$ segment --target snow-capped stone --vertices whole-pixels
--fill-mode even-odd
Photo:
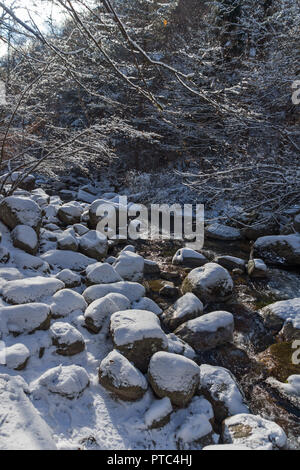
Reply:
[[[113,350],[102,361],[99,368],[99,382],[103,387],[117,395],[120,399],[127,401],[135,401],[141,399],[147,390],[148,386],[147,382],[143,374],[125,357],[117,351]]]
[[[80,222],[83,209],[81,205],[75,201],[64,204],[58,209],[57,215],[60,221],[67,225],[75,224]]]
[[[102,234],[98,231],[94,230],[90,230],[89,232],[79,238],[79,250],[85,255],[100,261],[106,256],[108,248],[107,238]]]
[[[201,267],[202,266],[208,262],[207,258],[203,255],[189,248],[180,248],[175,254],[172,260],[172,264],[176,265],[180,265],[193,268]]]
[[[259,259],[252,259],[254,260],[249,260],[247,267],[248,273],[249,276],[255,278],[262,278],[266,277],[268,273],[268,269],[266,265],[263,260]]]
[[[53,439],[51,430],[33,405],[28,397],[28,388],[26,383],[20,376],[14,377],[4,374],[0,374],[0,394],[1,398],[0,417],[1,426],[0,429],[0,440],[1,450],[56,450],[56,446]]]
[[[145,422],[146,426],[150,429],[155,429],[160,428],[166,425],[170,421],[170,417],[173,411],[173,408],[170,400],[167,396],[159,400],[155,400],[145,414]]]
[[[248,414],[239,414],[228,418],[223,422],[222,439],[225,444],[226,443],[238,445],[243,445],[254,450],[276,450],[285,449],[287,441],[287,437],[281,427],[274,422],[265,419],[259,416]]]
[[[138,282],[142,281],[143,277],[144,269],[144,258],[136,253],[126,250],[128,251],[122,251],[119,256],[114,263],[113,266],[117,273],[125,280]]]
[[[36,179],[34,175],[30,174],[25,176],[22,172],[18,171],[14,171],[14,172],[10,174],[8,173],[1,175],[0,180],[1,182],[5,181],[5,184],[12,184],[18,181],[19,180],[18,184],[18,188],[26,191],[30,191],[34,190],[35,186],[35,183]]]
[[[128,251],[134,253],[136,252],[136,250],[134,246],[132,245],[126,245],[121,251],[121,253],[124,252]]]
[[[55,277],[60,280],[64,283],[66,288],[73,288],[79,286],[81,283],[81,278],[80,276],[69,269],[65,269],[61,271],[60,271]]]
[[[150,260],[144,259],[144,274],[159,274],[160,272],[160,268],[157,262]]]
[[[111,200],[109,200],[102,198],[103,199],[98,199],[94,201],[91,205],[89,209],[89,222],[91,227],[96,227],[98,223],[101,219],[101,212],[99,212],[100,207],[103,206],[107,209],[111,208],[112,211],[115,210],[116,215],[119,211],[119,203]],[[123,208],[126,210],[126,207]]]
[[[36,254],[38,247],[38,238],[36,232],[32,227],[24,225],[18,225],[13,229],[12,234],[13,245],[17,248],[23,250],[32,255]]]
[[[89,304],[94,301],[105,296],[110,293],[118,293],[124,295],[132,302],[137,301],[145,295],[145,290],[144,286],[138,283],[126,281],[121,281],[115,283],[107,284],[103,284],[91,286],[86,289],[83,293],[83,295],[87,303]]]
[[[171,331],[173,331],[181,324],[198,317],[203,314],[203,304],[193,293],[188,293],[178,299],[175,304],[166,310],[162,315],[162,320]]]
[[[32,200],[32,199],[24,197],[9,196],[3,199],[0,204],[0,220],[4,222],[9,228],[14,229],[18,225],[26,225],[31,227],[38,232],[41,224],[41,210],[37,203]]]
[[[57,348],[56,351],[57,354],[65,356],[72,356],[82,352],[85,348],[85,344],[84,339],[82,335],[75,327],[68,323],[64,322],[55,322],[50,328],[50,332],[53,344]]]
[[[243,413],[250,413],[239,387],[232,373],[228,370],[222,367],[217,367],[204,364],[200,366],[200,381],[199,390],[210,402],[213,405],[215,417],[219,424],[226,418],[233,415]]]
[[[3,307],[0,308],[0,331],[13,333],[15,335],[23,333],[31,333],[37,330],[45,330],[50,328],[50,309],[48,305],[40,303],[27,303],[29,304],[22,305]]]
[[[50,307],[52,316],[56,318],[64,317],[77,310],[83,311],[87,308],[87,304],[82,295],[70,289],[62,289],[53,296],[52,302]]]
[[[111,316],[110,329],[114,345],[127,359],[135,364],[142,372],[146,372],[151,357],[155,352],[168,349],[168,341],[164,332],[162,331],[158,317],[152,312],[141,310],[126,310],[116,312]]]
[[[50,268],[48,263],[39,257],[28,254],[21,251],[16,251],[13,255],[13,260],[16,265],[19,269],[25,269],[32,270],[36,271],[36,270],[40,271],[44,273],[50,272]]]
[[[58,249],[63,250],[77,251],[78,250],[78,246],[79,244],[76,238],[72,234],[70,231],[65,231],[57,237],[57,245]]]
[[[16,344],[6,348],[5,352],[6,366],[11,369],[18,370],[18,371],[23,370],[26,366],[27,363],[30,356],[30,352],[29,350],[24,344],[20,343],[16,343]]]
[[[295,216],[293,224],[295,229],[299,234],[300,232],[300,213]]]
[[[218,301],[223,301],[230,297],[233,291],[234,285],[231,277],[228,271],[221,266],[215,263],[208,263],[201,267],[193,269],[187,276],[183,283],[182,288],[183,293],[191,292],[198,296],[203,302]]]
[[[84,235],[89,231],[88,227],[84,226],[86,225],[80,224],[74,224],[73,227],[74,231],[80,236]]]
[[[167,335],[168,341],[168,352],[185,356],[186,357],[193,360],[196,358],[196,354],[192,347],[188,345],[188,344],[178,337],[173,333],[171,333]]]
[[[183,407],[191,400],[195,393],[199,384],[199,368],[195,362],[185,357],[167,352],[161,351],[155,353],[150,360],[148,371],[148,379],[156,395],[161,398],[165,397],[169,397],[172,403],[175,405]]]
[[[107,263],[103,263],[99,262],[88,266],[86,270],[87,282],[88,285],[102,284],[106,284],[118,282],[123,280],[121,276],[117,273],[113,266]]]
[[[2,284],[2,280],[4,284],[7,281],[15,280],[24,278],[24,276],[20,270],[16,268],[10,267],[2,267],[4,268],[0,268],[0,281]]]
[[[86,326],[88,330],[94,333],[98,333],[101,329],[107,319],[114,313],[118,311],[126,310],[130,308],[130,302],[127,297],[121,294],[115,293],[111,293],[100,299],[96,300],[89,305],[86,310],[84,316]]]
[[[43,388],[45,388],[51,393],[60,395],[69,399],[74,399],[79,397],[89,385],[89,377],[86,371],[83,367],[76,365],[62,366],[60,365],[47,371],[33,383],[31,389],[34,398],[38,398]]]
[[[288,335],[287,341],[291,341],[293,339],[297,339],[300,333],[300,297],[294,299],[279,301],[271,304],[261,309],[259,312],[263,319],[264,323],[266,327],[272,330],[275,335],[284,327],[283,337]]]
[[[180,427],[176,433],[176,439],[179,450],[184,450],[190,448],[191,444],[201,449],[208,445],[213,444],[218,442],[218,437],[213,431],[212,425],[205,415],[199,414],[200,415],[189,416]]]
[[[240,240],[242,237],[240,230],[236,228],[230,226],[224,225],[217,223],[213,223],[215,224],[208,225],[205,229],[205,234],[207,238],[226,241],[231,241]]]
[[[246,261],[240,258],[231,256],[223,255],[225,256],[218,256],[215,261],[223,267],[231,271],[234,269],[240,269],[244,271],[246,266]]]
[[[261,237],[257,239],[253,246],[255,255],[272,264],[283,266],[296,266],[300,265],[300,234],[291,234],[289,235],[278,235]]]
[[[10,258],[10,254],[7,248],[3,246],[1,246],[0,249],[0,263],[6,263],[8,262]]]
[[[186,342],[197,351],[201,351],[210,350],[216,348],[217,346],[225,344],[233,341],[234,321],[233,316],[231,313],[224,311],[218,311],[210,313],[189,321],[179,326],[174,333]]]
[[[142,297],[141,299],[135,302],[133,302],[132,307],[133,309],[146,310],[150,311],[156,314],[157,315],[161,315],[161,314],[163,310],[159,307],[157,303],[151,299],[146,297]]]
[[[298,400],[296,402],[298,407],[300,403],[300,374],[295,374],[288,377],[286,383],[283,383],[271,377],[267,379],[268,384],[272,385],[274,388],[274,386],[281,392],[282,392],[285,397],[293,398],[297,398]]]
[[[18,280],[8,281],[3,287],[2,291],[2,295],[4,299],[7,303],[14,304],[24,304],[32,302],[37,302],[46,297],[52,296],[54,294],[59,290],[64,288],[64,283],[58,279],[39,276]]]
[[[76,271],[82,271],[86,269],[88,265],[95,263],[95,259],[90,258],[81,253],[64,250],[51,250],[41,255],[41,259],[45,261],[51,265],[61,269],[68,269]]]

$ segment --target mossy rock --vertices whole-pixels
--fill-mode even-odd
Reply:
[[[274,377],[281,382],[285,382],[289,376],[294,375],[300,374],[300,364],[293,364],[292,357],[296,350],[292,348],[293,342],[280,342],[272,345],[265,351],[258,356],[259,361],[264,364],[268,371],[270,375]]]

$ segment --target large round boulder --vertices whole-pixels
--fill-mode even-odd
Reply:
[[[26,225],[31,227],[37,231],[40,229],[41,223],[41,210],[37,203],[31,199],[26,197],[16,196],[10,196],[3,199],[0,204],[0,220],[11,229],[13,229],[18,225]]]

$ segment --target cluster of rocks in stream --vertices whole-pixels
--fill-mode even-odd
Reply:
[[[75,400],[89,387],[90,378],[83,365],[60,366],[59,356],[79,357],[88,350],[87,335],[105,334],[111,349],[107,356],[99,359],[98,368],[99,392],[101,386],[118,400],[137,401],[150,391],[153,397],[152,404],[145,414],[145,424],[148,429],[159,429],[167,425],[177,411],[183,408],[189,409],[189,414],[176,430],[177,449],[202,448],[212,451],[216,448],[283,449],[295,444],[296,417],[292,417],[287,405],[299,406],[299,387],[300,365],[291,361],[293,341],[300,340],[300,291],[292,298],[275,298],[256,309],[254,292],[268,280],[274,266],[300,269],[299,211],[294,220],[294,234],[267,236],[261,226],[256,233],[227,225],[215,224],[206,226],[206,236],[211,243],[221,243],[229,249],[226,254],[214,253],[210,250],[195,251],[181,246],[168,262],[158,255],[151,257],[151,242],[140,242],[125,246],[124,240],[109,240],[96,230],[98,207],[109,202],[118,208],[119,196],[115,193],[101,191],[100,187],[88,185],[80,188],[77,194],[61,189],[61,196],[49,195],[41,188],[33,189],[31,177],[29,188],[15,191],[13,196],[2,198],[0,205],[0,284],[2,301],[0,308],[0,340],[10,338],[5,368],[21,372],[28,368],[33,354],[43,355],[46,346],[58,357],[57,366],[47,371],[30,384],[31,403],[45,391]],[[36,335],[40,330],[47,333],[49,341],[37,351],[31,351],[21,340],[27,335]],[[246,239],[254,240],[250,259],[229,255],[230,247]],[[260,407],[253,396],[256,390],[261,398]],[[150,256],[147,260],[144,253],[150,250]],[[270,403],[264,410],[264,401]],[[271,414],[269,406],[275,404]]]

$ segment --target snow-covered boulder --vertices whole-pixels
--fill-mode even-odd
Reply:
[[[95,285],[89,287],[82,293],[87,303],[89,304],[96,300],[105,296],[110,293],[118,293],[124,295],[132,302],[137,301],[145,295],[145,290],[144,286],[138,283],[127,281],[122,281],[114,283]]]
[[[122,251],[119,256],[114,263],[113,266],[117,273],[125,280],[139,282],[141,282],[143,278],[144,268],[144,258],[141,256],[133,252],[126,250],[128,251]]]
[[[254,250],[254,255],[271,264],[282,266],[300,266],[300,234],[291,234],[289,235],[267,236],[258,238],[253,246]]]
[[[223,256],[218,256],[215,261],[223,267],[230,271],[234,269],[240,269],[245,272],[246,262],[246,261],[240,258],[226,255]]]
[[[1,399],[0,416],[1,427],[0,428],[0,442],[1,450],[56,450],[56,446],[50,429],[33,405],[28,397],[28,386],[20,376],[14,377],[4,374],[0,374],[0,395]]]
[[[31,385],[31,390],[34,398],[39,398],[44,388],[51,393],[60,395],[69,399],[74,399],[79,397],[90,384],[89,377],[85,369],[81,366],[75,365],[63,366],[61,365],[48,370]]]
[[[48,263],[39,257],[31,255],[27,253],[17,250],[16,251],[13,255],[13,260],[16,266],[21,269],[31,270],[36,271],[40,271],[44,273],[50,272],[50,268]]]
[[[85,255],[100,261],[106,256],[108,248],[108,242],[106,237],[98,231],[94,230],[90,230],[89,232],[79,238],[79,250]]]
[[[59,208],[57,214],[57,216],[61,222],[65,224],[65,225],[69,225],[73,224],[80,223],[81,217],[81,215],[83,211],[83,209],[81,205],[75,201],[64,204],[60,207]]]
[[[38,238],[36,232],[32,227],[24,225],[18,225],[13,229],[12,234],[13,245],[18,248],[32,255],[36,254],[38,247]]]
[[[168,397],[164,397],[163,399],[155,400],[145,414],[145,422],[146,426],[150,429],[155,429],[160,428],[166,425],[170,420],[171,415],[173,411],[172,403]]]
[[[76,238],[72,233],[72,232],[67,230],[63,232],[57,237],[57,245],[58,249],[63,250],[77,251],[78,249],[79,244]]]
[[[152,260],[144,259],[144,274],[159,274],[160,272],[160,268],[157,262]]]
[[[13,229],[18,225],[26,225],[31,227],[35,230],[38,231],[41,225],[41,210],[37,203],[32,200],[32,199],[25,197],[10,196],[3,199],[0,204],[0,220],[11,229]]]
[[[52,316],[55,318],[65,317],[73,312],[78,310],[83,311],[87,308],[87,304],[83,296],[76,292],[70,289],[62,289],[53,296],[52,302],[50,307]]]
[[[30,352],[29,350],[24,344],[20,343],[17,343],[5,349],[5,356],[6,364],[5,364],[8,368],[13,369],[18,371],[23,370],[26,366],[27,363],[30,356]]]
[[[99,262],[91,265],[87,267],[86,271],[87,285],[106,284],[118,282],[123,280],[121,276],[117,273],[113,266],[107,263],[103,263]]]
[[[37,302],[46,297],[51,296],[64,287],[64,283],[58,279],[39,276],[18,280],[9,281],[3,286],[2,293],[3,298],[7,303],[12,304],[24,304],[32,302]]]
[[[96,227],[98,223],[101,219],[101,211],[100,206],[104,206],[106,210],[109,207],[113,208],[110,210],[114,210],[117,216],[120,206],[118,201],[117,203],[117,198],[113,200],[109,200],[104,198],[101,199],[96,199],[91,205],[89,209],[89,222],[90,226],[96,228]],[[124,205],[124,210],[126,210],[126,208]]]
[[[218,436],[214,432],[212,426],[210,422],[206,416],[202,414],[196,414],[188,417],[179,428],[176,433],[176,437],[177,445],[180,450],[185,450],[196,447],[198,449],[218,442]]]
[[[263,260],[255,258],[256,259],[249,260],[247,267],[248,274],[250,277],[257,278],[263,278],[267,277],[268,273],[268,269],[266,265]]]
[[[50,309],[48,305],[40,303],[27,303],[29,304],[13,306],[0,307],[0,331],[7,332],[17,335],[24,333],[31,333],[37,330],[45,330],[50,328]]]
[[[234,319],[231,313],[224,311],[217,311],[210,313],[189,321],[179,326],[174,333],[186,342],[197,351],[201,351],[210,350],[216,348],[217,346],[225,344],[233,341]]]
[[[130,308],[130,302],[127,297],[121,294],[115,293],[111,293],[93,302],[89,305],[85,311],[84,317],[86,326],[88,330],[94,333],[98,333],[101,329],[107,319],[109,319],[112,314],[118,311],[126,310]]]
[[[41,259],[47,262],[49,265],[54,266],[60,269],[68,269],[76,271],[82,271],[86,269],[88,265],[95,263],[95,259],[88,257],[81,253],[64,250],[50,250],[41,255]]]
[[[239,445],[243,445],[254,450],[281,450],[286,448],[287,440],[286,434],[281,427],[274,422],[265,419],[259,416],[248,414],[239,414],[228,418],[223,422],[222,439],[224,443]]]
[[[203,302],[218,301],[223,301],[229,298],[232,294],[234,286],[232,279],[228,271],[221,266],[215,263],[206,263],[203,267],[195,268],[188,274],[183,283],[182,288],[183,293],[191,292],[198,296]]]
[[[161,315],[162,311],[162,310],[156,302],[151,299],[146,297],[142,297],[141,299],[132,303],[132,307],[133,309],[146,310],[150,311],[156,314],[157,315]]]
[[[148,388],[148,384],[143,374],[125,357],[117,351],[115,350],[109,353],[107,357],[103,359],[100,365],[98,375],[99,373],[99,382],[102,386],[116,395],[123,400],[128,401],[136,401],[142,398]]]
[[[283,331],[279,334],[284,337],[286,341],[290,341],[299,337],[300,333],[300,297],[294,299],[279,301],[271,304],[263,308],[259,312],[267,328],[271,329],[274,334],[277,334],[283,327]]]
[[[204,364],[200,366],[200,379],[199,392],[207,398],[213,406],[215,418],[219,424],[226,418],[233,415],[243,413],[249,413],[249,410],[239,387],[234,377],[230,371],[222,367],[217,367]]]
[[[172,260],[172,264],[177,265],[194,268],[200,267],[207,263],[208,261],[206,257],[196,251],[189,248],[180,248],[175,254]]]
[[[207,238],[226,241],[233,241],[240,240],[242,237],[240,230],[236,228],[229,226],[217,223],[213,223],[215,224],[208,225],[205,229],[205,234]]]
[[[73,227],[74,231],[80,236],[82,236],[86,234],[89,230],[89,228],[82,224],[74,224]]]
[[[199,384],[199,368],[195,362],[185,357],[167,352],[160,351],[155,353],[150,360],[148,371],[148,378],[152,388],[157,396],[161,398],[168,397],[173,404],[181,407],[185,406],[191,400],[195,393]]]
[[[84,339],[82,335],[75,327],[68,323],[64,322],[54,322],[50,328],[50,332],[53,344],[56,348],[56,353],[60,355],[67,356],[72,356],[82,352],[85,348],[85,344]]]
[[[203,305],[201,301],[192,293],[188,293],[178,299],[175,304],[166,310],[161,316],[162,320],[169,329],[173,331],[181,324],[198,317],[203,314]]]
[[[110,325],[110,329],[114,345],[127,359],[135,364],[142,372],[146,372],[150,359],[155,352],[167,350],[168,342],[166,335],[162,330],[157,315],[151,312],[142,310],[127,310],[114,313],[111,317]]]
[[[75,273],[69,269],[65,269],[61,271],[60,271],[55,277],[60,280],[64,283],[66,288],[73,288],[79,286],[81,283],[81,276]]]
[[[185,342],[173,333],[171,333],[167,335],[168,341],[168,352],[185,356],[186,357],[193,360],[196,358],[196,354],[192,347],[190,346]]]
[[[24,278],[24,276],[20,270],[16,268],[10,267],[2,267],[4,268],[0,268],[0,283],[3,284],[7,281],[15,280]]]

